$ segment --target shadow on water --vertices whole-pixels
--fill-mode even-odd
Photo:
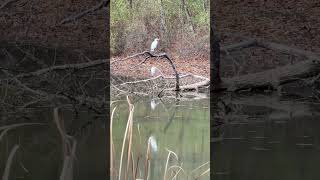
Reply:
[[[270,94],[270,95],[230,96],[220,96],[215,103],[216,109],[213,130],[211,141],[214,147],[213,152],[213,163],[214,179],[219,180],[255,180],[259,179],[288,180],[305,180],[320,179],[318,168],[320,164],[320,132],[318,128],[320,124],[320,106],[316,103],[307,102],[303,99],[285,98]]]

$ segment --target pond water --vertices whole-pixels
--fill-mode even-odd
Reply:
[[[222,118],[217,119],[224,122],[214,128],[215,131],[213,139],[213,163],[214,179],[219,180],[311,180],[320,179],[320,174],[318,168],[320,165],[320,108],[319,104],[306,102],[302,100],[290,98],[281,98],[276,95],[270,95],[266,96],[260,95],[255,95],[244,97],[235,97],[227,98],[226,102],[232,110],[228,113],[224,114]]]
[[[31,109],[30,113],[17,117],[8,117],[4,114],[1,114],[0,137],[0,167],[1,177],[4,173],[9,155],[15,145],[19,145],[12,162],[9,175],[9,179],[44,180],[55,180],[59,179],[63,168],[64,159],[62,142],[60,134],[54,119],[52,108],[40,108],[36,109]],[[71,108],[69,110],[61,108],[61,115],[64,128],[67,134],[72,136],[76,141],[76,153],[71,170],[71,179],[87,180],[90,179],[105,179],[106,175],[107,161],[106,163],[107,148],[105,126],[105,115],[98,116],[85,110],[80,110],[77,116]],[[19,123],[43,123],[40,125],[25,125],[13,128],[3,134],[5,125],[16,124]]]
[[[60,130],[61,128],[66,135],[72,136],[69,142],[71,148],[76,141],[75,152],[75,156],[71,162],[68,172],[69,179],[85,180],[92,179],[106,179],[107,175],[106,171],[108,167],[107,156],[108,151],[106,127],[106,116],[92,113],[86,109],[78,109],[79,113],[77,115],[72,108],[59,108],[60,122],[59,126],[54,119],[54,108],[39,108],[37,109],[29,109],[30,113],[18,115],[4,113],[0,114],[1,119],[0,128],[0,171],[2,176],[4,174],[10,155],[13,151],[14,147],[19,146],[13,156],[9,174],[9,179],[43,180],[55,180],[60,178],[63,170],[64,161],[66,157],[64,153],[64,140]],[[150,179],[154,180],[163,179],[164,172],[168,153],[166,149],[173,151],[177,154],[178,160],[170,158],[168,168],[174,165],[178,165],[182,167],[185,173],[188,173],[189,177],[196,177],[207,170],[209,166],[208,162],[210,158],[209,138],[210,134],[209,123],[209,99],[182,101],[161,101],[158,99],[142,99],[134,101],[134,103],[133,156],[136,158],[141,151],[141,164],[139,168],[138,177],[143,174],[145,157],[147,146],[147,141],[150,136],[154,137],[157,145],[157,150],[152,153],[150,168]],[[116,152],[117,167],[119,165],[122,142],[128,116],[128,106],[126,101],[122,101],[115,104],[117,107],[114,119],[113,136]],[[208,173],[200,179],[209,179]],[[16,124],[19,126],[8,128],[8,125]],[[201,168],[192,172],[196,168],[204,164],[206,164]],[[27,124],[29,123],[42,123],[40,124]]]
[[[144,179],[144,164],[147,148],[148,139],[152,136],[156,143],[157,149],[152,151],[151,158],[149,179],[156,180],[163,179],[168,155],[168,150],[175,152],[178,157],[178,161],[174,158],[170,158],[168,168],[174,165],[181,166],[186,174],[189,174],[188,179],[194,179],[202,173],[209,169],[210,151],[210,122],[209,98],[198,100],[181,101],[167,100],[156,99],[139,99],[134,102],[133,131],[133,152],[135,162],[137,161],[137,157],[141,158],[139,167],[138,178]],[[120,155],[124,133],[129,114],[126,100],[116,104],[117,107],[114,118],[113,131],[113,138],[115,146],[116,158],[116,168],[119,169]],[[186,179],[186,175],[182,172],[177,179]],[[199,179],[209,179],[209,172],[203,176]],[[192,171],[203,164],[205,165],[198,170]],[[172,171],[168,172],[168,177],[170,177]]]

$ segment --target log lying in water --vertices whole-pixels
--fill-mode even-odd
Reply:
[[[241,48],[245,48],[253,46],[257,46],[265,48],[279,51],[286,54],[296,55],[305,57],[307,60],[300,62],[265,71],[257,73],[250,74],[229,78],[222,79],[222,82],[218,85],[214,86],[214,90],[217,91],[223,90],[230,91],[236,91],[248,89],[261,88],[268,88],[277,89],[280,85],[288,83],[294,81],[314,76],[320,73],[320,57],[316,54],[312,52],[299,49],[300,48],[291,47],[281,44],[269,42],[264,42],[260,40],[254,39],[221,48],[221,52],[229,52]]]
[[[253,96],[252,95],[248,96],[245,96],[232,98],[231,100],[227,100],[226,104],[243,105],[247,106],[264,107],[269,108],[277,111],[286,112],[288,113],[288,118],[291,117],[299,117],[316,116],[320,116],[320,113],[317,113],[317,109],[313,108],[318,106],[317,105],[309,102],[298,101],[292,100],[293,101],[287,100],[280,100],[278,96],[276,95],[257,95]]]
[[[270,88],[277,89],[278,86],[283,84],[310,77],[317,75],[320,71],[320,60],[305,60],[307,61],[300,62],[292,65],[288,65],[273,69],[257,73],[249,74],[230,78],[222,79],[222,83],[215,89],[218,90],[236,91],[254,88]]]

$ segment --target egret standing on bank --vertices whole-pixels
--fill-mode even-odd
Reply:
[[[158,45],[159,40],[161,40],[159,38],[155,38],[151,45],[150,51],[153,52],[154,52]]]

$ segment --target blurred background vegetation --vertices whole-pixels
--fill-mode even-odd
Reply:
[[[149,50],[151,42],[157,37],[161,38],[160,45],[160,50],[163,51],[183,55],[187,57],[194,53],[209,53],[209,13],[210,11],[209,0],[119,0],[111,2],[110,20],[111,36],[111,51],[112,55],[116,56]]]

